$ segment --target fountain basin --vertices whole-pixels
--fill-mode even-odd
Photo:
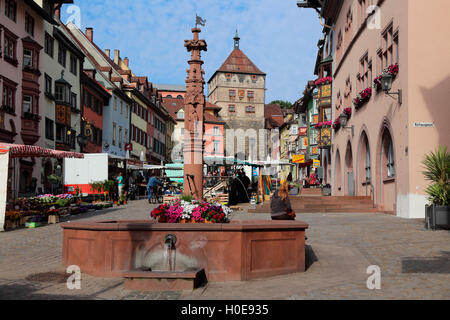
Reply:
[[[164,254],[165,240],[168,234],[174,235],[177,240],[174,250],[175,259],[173,272],[183,272],[194,269],[204,269],[209,282],[231,281],[236,280],[240,281],[305,271],[305,234],[308,224],[298,221],[235,221],[225,224],[169,224],[150,221],[131,221],[122,221],[72,222],[60,224],[63,229],[63,262],[64,266],[78,265],[83,273],[99,277],[123,277],[123,273],[141,268],[150,268],[154,271],[164,271],[161,261]]]

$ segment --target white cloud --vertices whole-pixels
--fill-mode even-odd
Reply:
[[[82,27],[94,27],[94,40],[101,48],[120,49],[122,57],[128,57],[134,74],[149,76],[149,80],[156,83],[184,84],[189,55],[184,47],[184,40],[192,38],[191,28],[194,26],[196,13],[208,21],[202,29],[201,37],[207,41],[208,49],[203,55],[206,81],[218,69],[233,49],[233,38],[237,27],[241,40],[240,45],[243,52],[263,71],[267,74],[267,89],[266,102],[277,99],[293,101],[300,98],[307,81],[315,78],[313,71],[317,53],[317,42],[321,35],[321,28],[314,10],[297,8],[295,0],[230,0],[226,1],[208,0],[145,0],[123,1],[116,0],[100,1],[79,0],[74,3],[80,7],[82,14]]]

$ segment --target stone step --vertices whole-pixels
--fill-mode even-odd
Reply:
[[[177,271],[171,272],[167,271],[150,271],[143,269],[138,269],[132,270],[122,273],[122,277],[125,279],[124,284],[125,289],[145,292],[156,291],[169,291],[192,290],[205,285],[207,281],[205,271],[204,269],[190,269],[183,271]]]

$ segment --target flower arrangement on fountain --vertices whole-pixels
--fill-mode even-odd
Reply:
[[[387,68],[383,70],[382,74],[391,74],[393,78],[395,78],[399,71],[399,66],[397,63],[387,67]],[[379,91],[381,90],[381,84],[380,79],[381,81],[381,75],[374,79],[373,85],[376,90]]]
[[[216,203],[212,204],[207,202],[202,202],[194,200],[190,202],[182,200],[177,200],[170,203],[161,204],[150,213],[151,217],[161,223],[229,223],[229,217],[232,211],[229,207]]]
[[[355,108],[359,108],[360,107],[366,102],[369,100],[372,94],[372,88],[367,88],[363,90],[362,90],[353,101]]]
[[[329,77],[324,77],[319,79],[315,81],[315,85],[317,86],[323,84],[331,83],[333,79],[331,76],[327,76]]]
[[[331,127],[332,125],[332,121],[328,121],[324,122],[320,122],[318,123],[313,127],[316,129],[321,129],[323,127]]]

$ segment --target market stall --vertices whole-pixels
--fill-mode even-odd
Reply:
[[[84,154],[73,152],[61,151],[43,148],[38,146],[20,145],[0,143],[0,231],[4,231],[7,215],[8,217],[8,221],[16,221],[18,220],[22,222],[23,214],[25,211],[29,215],[38,213],[43,210],[45,200],[42,201],[37,198],[27,199],[21,199],[9,204],[8,211],[7,210],[8,199],[7,198],[9,160],[15,158],[55,158],[59,159],[66,158],[84,158]],[[59,198],[51,200],[56,202]],[[51,212],[49,208],[46,213]],[[65,197],[62,195],[61,199]]]

